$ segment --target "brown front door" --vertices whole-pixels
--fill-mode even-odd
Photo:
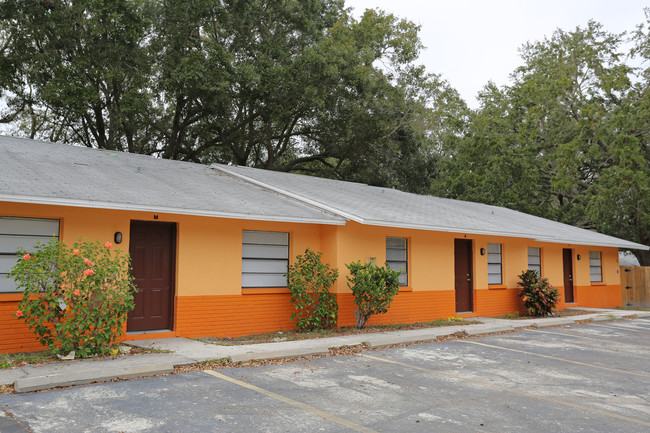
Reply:
[[[464,239],[454,239],[454,256],[455,278],[455,290],[456,312],[462,312],[473,311],[472,270],[472,241]]]
[[[147,330],[172,329],[173,324],[172,319],[174,287],[175,239],[176,226],[172,223],[133,221],[131,223],[129,251],[132,259],[133,274],[138,291],[135,295],[135,308],[128,314],[127,323],[127,331],[140,331]]]
[[[563,259],[564,281],[565,302],[570,303],[574,302],[573,278],[572,255],[572,249],[563,249]]]

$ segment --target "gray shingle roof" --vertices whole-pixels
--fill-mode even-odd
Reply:
[[[64,145],[4,136],[0,136],[0,201],[54,204],[97,208],[138,210],[165,213],[200,215],[244,219],[331,224],[345,224],[345,219],[243,180],[200,164],[159,159],[147,156]]]
[[[450,232],[522,237],[548,242],[618,247],[648,250],[647,246],[563,224],[500,207],[414,194],[355,183],[241,167],[213,164],[211,168],[198,164],[160,159],[147,156],[64,145],[19,138],[0,136],[0,201],[50,204],[111,209],[120,209],[245,219],[328,224],[344,224],[346,220],[353,220],[364,224]]]
[[[212,164],[217,170],[233,174],[294,197],[363,224],[450,232],[521,237],[547,242],[643,249],[650,249],[643,245],[504,208],[477,203],[413,194],[387,188],[374,187],[363,184],[235,166]]]

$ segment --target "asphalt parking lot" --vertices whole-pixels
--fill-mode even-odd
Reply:
[[[287,364],[203,371],[122,382],[114,382],[43,392],[0,396],[0,432],[316,432],[650,432],[650,319],[636,319],[539,330],[528,330],[473,339],[422,344],[363,352],[357,355],[301,360]]]

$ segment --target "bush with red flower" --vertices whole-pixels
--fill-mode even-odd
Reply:
[[[546,278],[541,278],[539,274],[536,270],[529,270],[522,272],[519,276],[520,281],[517,284],[522,288],[520,295],[523,299],[523,303],[529,315],[536,316],[542,316],[551,315],[556,309],[556,305],[560,297],[559,292],[555,287],[551,286]]]
[[[20,259],[9,274],[24,293],[15,316],[24,321],[36,335],[39,342],[52,350],[54,354],[74,352],[76,356],[84,357],[107,353],[118,336],[122,334],[128,311],[133,310],[135,287],[130,270],[130,257],[118,250],[111,250],[112,245],[108,243],[102,245],[98,242],[78,242],[70,248],[54,238],[46,244],[40,244],[30,254],[20,250]]]

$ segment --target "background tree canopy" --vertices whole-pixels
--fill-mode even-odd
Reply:
[[[650,245],[650,69],[634,68],[625,63],[627,53],[647,62],[650,58],[650,16],[634,33],[617,35],[606,32],[599,23],[591,22],[584,28],[567,31],[558,30],[549,38],[539,42],[525,44],[520,51],[524,63],[512,75],[512,84],[501,88],[489,83],[480,95],[481,107],[470,114],[467,131],[460,140],[445,142],[439,164],[439,173],[445,173],[435,180],[431,191],[435,194],[500,205]],[[650,252],[634,250],[642,265],[650,266]],[[621,50],[625,40],[634,44],[631,54]]]
[[[632,67],[638,59],[650,61],[650,18],[627,34],[611,34],[595,21],[571,31],[558,31],[545,40],[526,44],[521,48],[522,66],[513,72],[510,85],[499,87],[489,82],[480,94],[480,108],[471,111],[450,84],[416,64],[421,47],[417,25],[377,10],[369,10],[357,21],[348,14],[342,1],[332,0],[190,0],[182,2],[167,0],[6,0],[0,4],[0,119],[14,135],[204,163],[221,162],[317,175],[500,205],[650,245],[650,68]],[[642,264],[650,265],[650,253],[635,251]]]
[[[447,120],[435,118],[428,109],[436,99],[449,99],[457,111],[466,109],[458,94],[439,78],[414,64],[421,48],[416,25],[379,11],[368,10],[358,22],[348,15],[341,0],[240,1],[106,0],[73,1],[6,0],[1,6],[2,60],[0,82],[7,107],[2,119],[12,124],[13,132],[35,138],[206,163],[217,161],[288,171],[297,171],[428,192],[436,158],[430,135],[434,123],[446,124]]]

